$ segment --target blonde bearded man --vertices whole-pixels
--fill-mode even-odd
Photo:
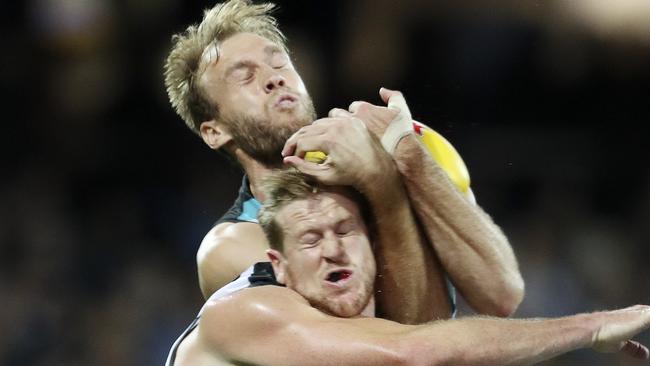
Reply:
[[[454,313],[453,283],[478,313],[507,317],[515,311],[523,296],[523,283],[513,251],[502,232],[482,210],[458,190],[414,135],[397,124],[411,123],[405,103],[398,103],[400,110],[355,101],[348,110],[333,109],[329,118],[317,120],[304,83],[290,60],[282,34],[271,16],[272,4],[253,5],[246,1],[238,0],[216,5],[207,11],[201,23],[174,37],[174,46],[165,65],[166,86],[172,105],[190,128],[212,149],[224,152],[241,166],[246,174],[239,199],[235,204],[236,215],[226,214],[205,237],[197,254],[200,286],[206,298],[254,263],[266,260],[267,241],[256,220],[256,211],[265,198],[259,184],[270,172],[284,165],[291,165],[326,183],[334,176],[346,178],[337,182],[350,185],[366,195],[371,189],[374,160],[365,152],[372,151],[372,142],[392,135],[385,147],[390,150],[408,198],[394,203],[371,199],[377,230],[375,253],[379,266],[376,290],[378,309],[381,316],[404,323],[422,323],[433,319],[450,317]],[[328,157],[321,165],[303,160],[306,151],[324,151]],[[385,102],[402,96],[398,93],[383,89],[380,94]],[[395,210],[403,214],[403,220],[393,221],[383,219]],[[415,219],[410,214],[413,209],[420,224],[415,230]]]

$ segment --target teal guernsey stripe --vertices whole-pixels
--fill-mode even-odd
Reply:
[[[451,314],[451,318],[456,318],[457,312],[457,306],[456,291],[455,287],[449,278],[447,276],[446,281],[447,287],[450,304],[452,313]]]
[[[261,207],[261,203],[254,198],[251,198],[243,203],[243,209],[241,214],[237,218],[238,220],[257,223],[258,222],[257,217],[259,211]]]

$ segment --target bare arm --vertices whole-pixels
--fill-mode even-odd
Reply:
[[[471,306],[480,313],[498,316],[508,316],[514,312],[523,298],[524,286],[513,251],[507,239],[500,229],[484,211],[460,193],[414,135],[405,137],[399,142],[393,155],[401,175],[413,208],[431,245],[447,273]],[[352,115],[360,117],[372,132],[378,136],[383,135],[387,125],[397,114],[394,110],[362,102],[354,102],[350,107]],[[386,103],[390,97],[396,96],[401,98],[401,93],[382,90],[382,97]],[[332,110],[337,115],[350,112],[340,110]]]
[[[423,244],[424,239],[418,229],[408,198],[391,159],[387,156],[389,164],[380,172],[384,179],[374,178],[363,190],[370,203],[375,218],[373,228],[376,236],[374,252],[379,270],[376,282],[377,315],[406,324],[419,324],[436,319],[449,318],[452,311],[442,268],[430,248]]]
[[[226,222],[213,227],[204,238],[197,253],[197,262],[199,282],[203,296],[207,299],[213,292],[229,283],[251,265],[261,261],[268,261],[264,251],[269,248],[267,241],[259,225],[252,223],[230,223]]]
[[[406,136],[398,145],[394,155],[399,170],[402,174],[404,183],[411,198],[411,203],[446,271],[471,306],[481,313],[499,316],[507,316],[514,312],[523,298],[524,286],[515,256],[506,237],[501,230],[481,208],[468,201],[449,180],[444,172],[430,156],[414,136]]]
[[[650,326],[650,313],[647,307],[639,307],[610,312],[578,315],[559,319],[515,320],[492,318],[470,318],[435,322],[426,325],[410,326],[375,318],[342,319],[326,315],[310,307],[302,297],[287,288],[266,286],[243,291],[232,297],[211,305],[204,312],[199,329],[199,337],[203,342],[205,351],[234,362],[271,365],[517,365],[525,365],[542,361],[575,349],[594,346],[600,350],[609,351],[623,350],[639,358],[647,357],[647,348],[626,340]]]
[[[421,243],[422,239],[394,162],[375,138],[370,135],[360,120],[347,119],[323,119],[306,128],[288,140],[284,155],[295,154],[284,160],[302,171],[315,177],[325,184],[352,185],[365,195],[369,202],[374,219],[375,246],[374,250],[378,265],[378,276],[376,284],[376,297],[379,315],[385,318],[407,324],[416,324],[439,318],[448,318],[451,313],[444,276],[431,249]],[[324,150],[330,157],[322,164],[313,164],[299,158],[305,151]]]

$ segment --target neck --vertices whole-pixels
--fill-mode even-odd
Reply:
[[[240,149],[235,150],[235,156],[243,168],[249,180],[251,192],[257,201],[264,202],[265,196],[261,188],[261,182],[266,177],[274,170],[262,164],[252,158]]]

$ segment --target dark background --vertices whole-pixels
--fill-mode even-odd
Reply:
[[[518,256],[528,291],[516,317],[556,316],[650,302],[649,237],[650,199],[648,137],[650,82],[650,4],[643,0],[521,1],[341,1],[281,2],[277,16],[320,115],[360,99],[379,104],[379,86],[403,90],[415,118],[430,125],[453,143],[467,163],[478,202],[502,226]],[[241,173],[223,161],[186,128],[167,102],[161,74],[171,35],[200,20],[202,10],[213,2],[170,0],[31,0],[0,3],[0,86],[3,114],[0,157],[4,170],[0,190],[0,365],[161,365],[173,341],[201,307],[194,257],[201,238],[235,198]],[[632,360],[580,350],[552,361],[548,365],[629,365]]]

